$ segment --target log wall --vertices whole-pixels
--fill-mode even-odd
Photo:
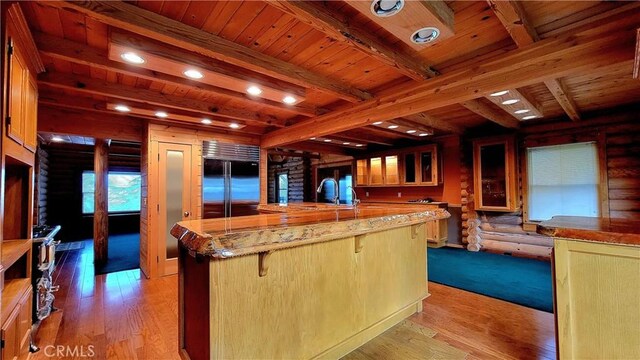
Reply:
[[[42,146],[38,146],[36,154],[35,173],[34,180],[35,182],[34,187],[35,191],[34,198],[34,217],[33,221],[34,225],[42,225],[47,224],[47,198],[48,180],[49,160],[47,151],[42,148]]]
[[[267,191],[269,203],[277,202],[276,188],[277,176],[283,172],[288,174],[288,202],[294,202],[313,201],[314,197],[311,184],[312,180],[311,173],[311,160],[307,157],[287,157],[277,162],[269,160],[268,165],[268,187]]]
[[[484,250],[549,259],[553,245],[550,238],[537,234],[533,225],[524,223],[523,210],[523,195],[527,196],[522,185],[522,178],[525,174],[522,159],[526,146],[532,144],[547,145],[596,140],[602,150],[600,158],[603,187],[601,194],[601,216],[615,218],[640,219],[640,125],[631,117],[613,118],[609,120],[600,118],[596,121],[583,123],[578,126],[538,126],[526,129],[518,135],[519,183],[519,206],[516,212],[510,213],[479,211],[474,210],[473,193],[473,176],[471,139],[465,139],[461,158],[461,193],[463,209],[462,217],[463,221],[462,238],[468,249],[472,251]]]

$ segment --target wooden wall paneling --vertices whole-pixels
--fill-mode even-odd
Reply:
[[[117,27],[161,41],[173,44],[182,48],[223,61],[240,65],[257,72],[294,83],[304,87],[315,89],[326,92],[349,101],[358,101],[371,97],[367,93],[344,84],[310,72],[306,70],[224,39],[203,31],[132,5],[124,3],[100,2],[92,2],[91,4],[69,3],[51,3],[55,7],[76,10],[112,26]]]
[[[634,65],[633,77],[636,79],[640,79],[640,27],[637,32],[636,41],[636,52],[635,56]]]
[[[261,148],[260,151],[260,204],[265,204],[269,202],[268,173],[269,169],[268,162],[269,155],[266,149]]]
[[[624,29],[638,14],[638,8],[623,13],[613,15],[605,30],[612,34],[610,39],[608,35],[594,36],[605,27],[592,26],[589,31],[573,34],[569,34],[543,40],[522,49],[508,52],[496,59],[427,80],[417,85],[401,85],[396,88],[395,94],[368,100],[344,110],[302,121],[286,128],[274,131],[264,136],[262,146],[271,148],[315,136],[320,136],[369,124],[375,122],[417,113],[473,99],[478,92],[487,93],[511,87],[521,87],[556,77],[588,71],[595,66],[602,66],[630,60],[633,56],[629,45],[634,41],[635,33]],[[541,58],[558,59],[552,72],[548,66],[542,66]],[[584,38],[584,42],[579,45],[568,43],[568,39]],[[529,71],[520,71],[525,67]],[[446,88],[441,86],[447,84]]]
[[[607,136],[605,132],[599,132],[597,142],[598,150],[599,183],[599,196],[601,217],[610,217],[609,191],[608,176],[607,146],[606,141]],[[640,166],[640,161],[636,164],[631,164],[631,166]],[[635,208],[640,209],[640,206]]]
[[[94,247],[94,263],[96,267],[103,265],[107,262],[108,256],[108,238],[109,234],[108,223],[108,166],[109,140],[101,139],[95,139],[94,163],[95,183],[94,198],[95,196],[94,207],[93,241]]]
[[[36,154],[35,179],[35,183],[34,187],[35,191],[34,198],[34,219],[33,221],[35,225],[42,225],[47,224],[47,211],[48,189],[49,161],[48,152],[39,145]]]
[[[151,278],[151,259],[149,255],[151,243],[150,232],[150,226],[149,228],[151,210],[149,208],[149,173],[151,166],[150,162],[152,158],[150,155],[149,136],[149,125],[145,123],[142,131],[140,171],[141,175],[141,184],[140,239],[140,268],[142,272],[147,278]]]

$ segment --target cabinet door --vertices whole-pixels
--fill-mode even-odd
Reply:
[[[482,140],[474,142],[474,187],[475,193],[476,209],[490,211],[514,211],[516,208],[517,190],[516,185],[516,164],[514,143],[512,139],[504,139],[498,139]]]
[[[431,146],[424,150],[420,151],[420,183],[423,185],[434,186],[438,185],[439,174],[438,173],[438,154],[435,146]]]
[[[417,165],[417,160],[416,153],[408,153],[404,154],[403,161],[404,161],[403,166],[403,184],[417,184],[417,171],[416,173],[417,168],[416,163]]]
[[[383,185],[382,157],[380,157],[370,158],[370,175],[369,180],[370,178],[369,185]]]
[[[25,92],[24,90],[27,73],[27,69],[23,61],[14,48],[13,54],[8,55],[9,77],[8,90],[7,94],[8,98],[8,112],[10,119],[7,123],[7,136],[21,144],[24,142],[24,112]]]
[[[361,159],[356,161],[356,185],[368,185],[368,174],[367,159]]]
[[[32,321],[32,291],[28,291],[23,298],[18,308],[17,329],[17,335],[19,354],[24,354],[28,352],[29,342],[31,333]]]
[[[37,119],[38,93],[37,86],[34,79],[30,76],[27,76],[25,83],[25,102],[24,113],[25,111],[24,120],[24,146],[30,150],[35,152],[37,145]]]
[[[2,360],[13,360],[18,358],[19,352],[18,330],[17,325],[18,312],[14,311],[5,322],[2,328],[2,339],[4,343],[4,347],[2,349]]]
[[[388,185],[399,184],[399,176],[398,157],[396,154],[391,156],[385,156],[384,160],[384,183]]]

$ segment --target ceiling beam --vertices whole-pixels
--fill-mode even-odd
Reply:
[[[357,104],[353,104],[345,109],[299,122],[291,126],[265,134],[262,140],[262,146],[268,148],[299,141],[315,136],[320,136],[359,127],[365,126],[377,121],[383,121],[406,116],[474,99],[480,94],[485,94],[508,88],[515,88],[534,84],[558,77],[588,72],[595,67],[605,66],[634,59],[635,28],[640,10],[635,8],[630,10],[607,17],[605,21],[576,33],[571,33],[545,39],[524,48],[510,51],[499,56],[473,63],[460,69],[417,84],[403,84],[391,89],[386,95]]]
[[[229,119],[222,118],[214,116],[207,116],[213,123],[206,125],[201,123],[202,116],[198,116],[184,111],[174,110],[170,112],[170,117],[166,118],[159,118],[153,115],[148,115],[154,113],[158,108],[144,103],[126,102],[133,111],[125,113],[112,110],[110,104],[117,100],[110,99],[106,101],[93,99],[89,97],[79,96],[70,97],[58,92],[48,90],[47,88],[41,87],[39,93],[38,104],[49,108],[53,108],[96,112],[110,116],[124,116],[141,119],[149,120],[160,123],[179,124],[210,128],[214,131],[229,131],[229,133],[245,133],[249,134],[260,135],[265,132],[265,126],[248,126],[244,127],[240,130],[231,130],[229,127]],[[146,115],[138,110],[147,110]]]
[[[168,108],[189,111],[206,115],[215,115],[226,118],[245,121],[252,124],[271,125],[275,123],[282,124],[283,120],[253,111],[216,105],[209,102],[159,93],[151,90],[142,89],[77,75],[52,72],[40,74],[38,78],[38,83],[47,86],[69,90],[81,93],[106,96],[127,101],[134,101],[158,106],[164,109]]]
[[[504,127],[509,128],[518,128],[520,125],[519,121],[504,111],[495,108],[479,99],[473,99],[462,102],[461,105],[469,110],[483,117]]]
[[[371,98],[370,94],[346,84],[309,71],[303,68],[288,63],[212,34],[158,14],[124,2],[117,1],[101,1],[61,2],[46,2],[50,6],[77,11],[113,27],[119,28],[194,52],[222,61],[233,64],[276,78],[291,82],[298,85],[327,93],[348,101],[355,102]]]
[[[141,142],[142,136],[143,120],[131,117],[110,116],[110,115],[80,110],[58,109],[40,106],[38,113],[38,131],[50,133],[93,137],[94,138],[105,138],[121,140]]]
[[[303,141],[305,142],[291,143],[281,147],[285,149],[298,150],[310,152],[314,152],[322,154],[326,154],[345,155],[351,156],[353,153],[348,150],[355,150],[353,149],[333,145],[329,145],[312,141]]]
[[[411,121],[415,123],[425,125],[433,129],[438,129],[443,131],[450,132],[457,134],[461,134],[465,131],[463,127],[449,122],[443,119],[439,119],[425,113],[418,113],[404,116],[404,119]]]
[[[322,157],[321,156],[317,154],[313,154],[306,152],[283,151],[278,150],[268,150],[268,154],[271,155],[276,155],[288,157],[302,157],[314,159],[319,159]]]
[[[39,32],[34,32],[34,38],[40,54],[52,58],[90,66],[97,69],[116,72],[122,74],[171,85],[184,87],[227,99],[255,103],[271,109],[309,116],[314,116],[318,114],[317,109],[312,106],[301,104],[292,106],[266,99],[251,97],[245,94],[216,86],[198,82],[175,76],[149,70],[140,67],[129,65],[108,59],[107,53],[89,46]],[[181,52],[186,62],[192,64],[189,60],[190,55]]]
[[[425,63],[422,59],[418,59],[417,52],[409,53],[397,47],[390,46],[382,42],[368,31],[349,23],[349,19],[341,12],[329,8],[323,2],[315,1],[302,1],[290,0],[286,1],[276,0],[268,0],[269,4],[294,17],[298,20],[309,25],[332,38],[347,44],[385,64],[396,68],[400,73],[416,80],[420,80],[436,76],[438,73]]]
[[[376,144],[386,146],[393,146],[394,144],[393,140],[388,138],[383,137],[372,133],[360,134],[355,134],[351,131],[347,132],[341,132],[333,134],[330,136],[343,139],[347,141],[355,142],[365,144]],[[358,129],[364,132],[366,128]]]
[[[524,10],[518,1],[510,0],[487,0],[499,19],[507,30],[518,47],[524,47],[540,40],[540,39],[534,27],[528,20]],[[546,86],[571,120],[576,121],[580,120],[580,113],[574,101],[568,92],[564,83],[559,78],[554,78],[544,81]]]

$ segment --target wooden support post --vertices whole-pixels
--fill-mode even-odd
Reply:
[[[94,242],[94,266],[104,265],[108,257],[108,163],[109,141],[104,139],[96,139],[95,144],[94,165],[95,179],[93,232]]]

